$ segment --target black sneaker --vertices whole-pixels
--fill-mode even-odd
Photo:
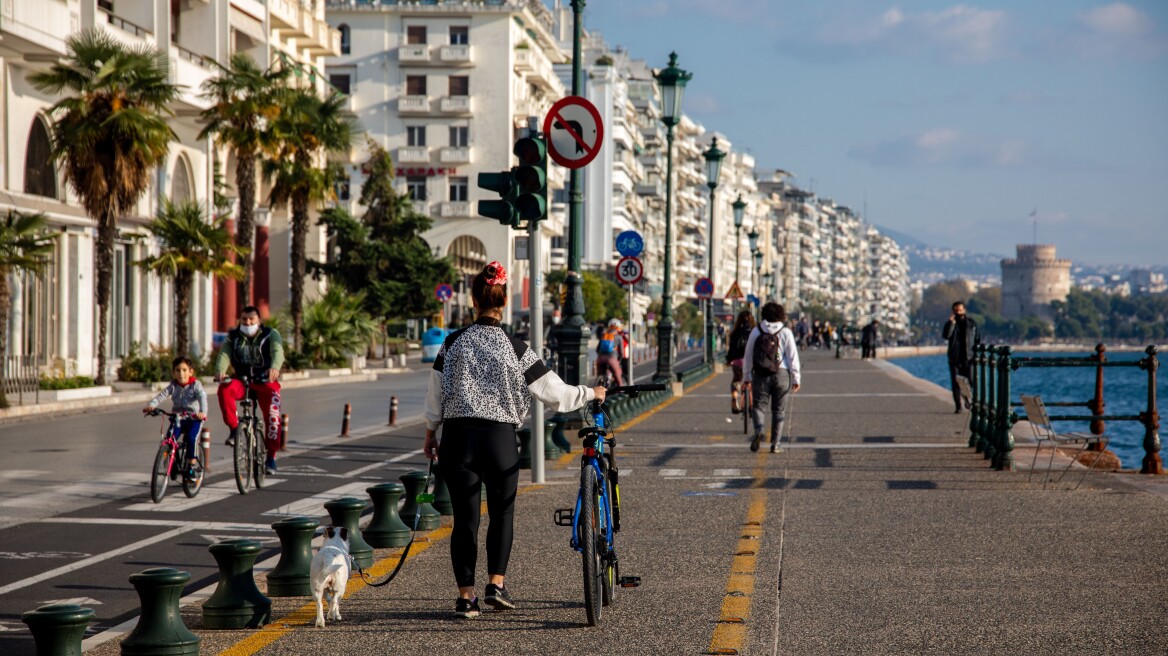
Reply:
[[[753,452],[757,452],[759,449],[762,436],[762,432],[755,432],[750,443],[750,450]]]
[[[234,447],[236,440],[238,428],[231,430],[225,442],[225,446]]]
[[[481,615],[477,597],[470,600],[462,598],[457,598],[454,614],[456,617],[469,619],[477,617]]]
[[[484,601],[487,605],[496,610],[508,610],[516,608],[508,589],[503,586],[498,586],[494,584],[488,584],[485,589],[485,596]]]

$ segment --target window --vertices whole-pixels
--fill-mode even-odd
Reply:
[[[449,146],[454,147],[463,148],[468,147],[469,141],[469,128],[466,126],[453,126],[449,128]]]
[[[329,74],[329,84],[333,87],[340,93],[346,95],[351,95],[351,78],[349,74]]]
[[[467,45],[469,38],[469,28],[466,26],[451,26],[449,32],[449,41],[451,45]]]
[[[351,31],[349,25],[343,24],[338,27],[340,35],[340,51],[342,55],[346,55],[351,54]]]
[[[469,183],[467,177],[451,177],[449,187],[449,200],[452,202],[464,202],[468,201],[468,193]]]
[[[343,177],[336,180],[334,190],[338,201],[349,201],[351,198],[351,185],[349,177]]]
[[[407,126],[407,145],[412,146],[421,147],[426,146],[426,137],[425,126],[419,125]]]
[[[427,91],[426,76],[422,75],[409,75],[406,79],[406,95],[413,96],[423,96],[427,95]]]
[[[407,44],[427,44],[427,30],[426,26],[407,26]]]
[[[469,76],[452,76],[448,78],[449,80],[449,96],[469,96]]]
[[[180,155],[176,161],[171,183],[170,200],[177,204],[182,202],[193,201],[194,197],[191,167],[185,155]]]
[[[57,198],[57,185],[54,161],[51,155],[51,144],[48,132],[42,119],[38,116],[34,119],[29,132],[24,174],[24,189],[25,193],[51,198]]]
[[[426,186],[427,178],[422,176],[411,176],[406,178],[407,186],[407,193],[414,201],[426,201]]]

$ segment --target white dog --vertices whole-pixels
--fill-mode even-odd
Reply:
[[[311,562],[310,573],[310,584],[317,607],[315,627],[325,627],[324,599],[327,595],[329,607],[328,620],[337,621],[342,619],[339,609],[339,602],[345,591],[347,582],[350,576],[349,533],[347,528],[330,526],[325,529],[325,540]]]

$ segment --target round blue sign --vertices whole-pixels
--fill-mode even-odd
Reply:
[[[714,292],[714,286],[710,278],[706,277],[702,277],[697,280],[694,287],[696,295],[702,298],[708,298],[712,296]]]
[[[642,236],[636,231],[628,230],[621,233],[616,237],[615,244],[617,251],[624,257],[637,257],[643,252],[644,244]]]
[[[449,301],[454,295],[454,291],[450,284],[443,283],[436,286],[435,291],[436,298],[440,301],[443,302]]]

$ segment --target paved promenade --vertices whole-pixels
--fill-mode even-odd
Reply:
[[[1136,480],[1134,475],[1092,474],[1079,490],[1026,483],[1029,455],[1019,433],[1018,472],[994,472],[970,449],[943,390],[903,374],[889,363],[831,359],[824,353],[805,354],[803,389],[794,399],[792,439],[779,454],[749,453],[739,418],[729,413],[728,374],[712,376],[619,432],[623,526],[617,542],[623,574],[642,576],[641,588],[621,590],[596,629],[585,626],[579,556],[568,547],[569,529],[552,525],[552,512],[574,500],[578,461],[570,455],[550,466],[547,485],[523,485],[517,504],[515,545],[508,582],[520,608],[463,622],[449,617],[456,591],[448,561],[448,522],[417,546],[398,579],[386,587],[371,588],[353,580],[341,608],[345,621],[320,630],[310,626],[315,610],[305,599],[275,599],[273,623],[261,631],[205,631],[197,603],[184,607],[185,622],[202,637],[202,653],[259,654],[828,654],[1167,654],[1168,506],[1163,481]],[[86,644],[92,654],[118,654],[118,639]],[[397,550],[379,550],[375,573],[390,570]]]

